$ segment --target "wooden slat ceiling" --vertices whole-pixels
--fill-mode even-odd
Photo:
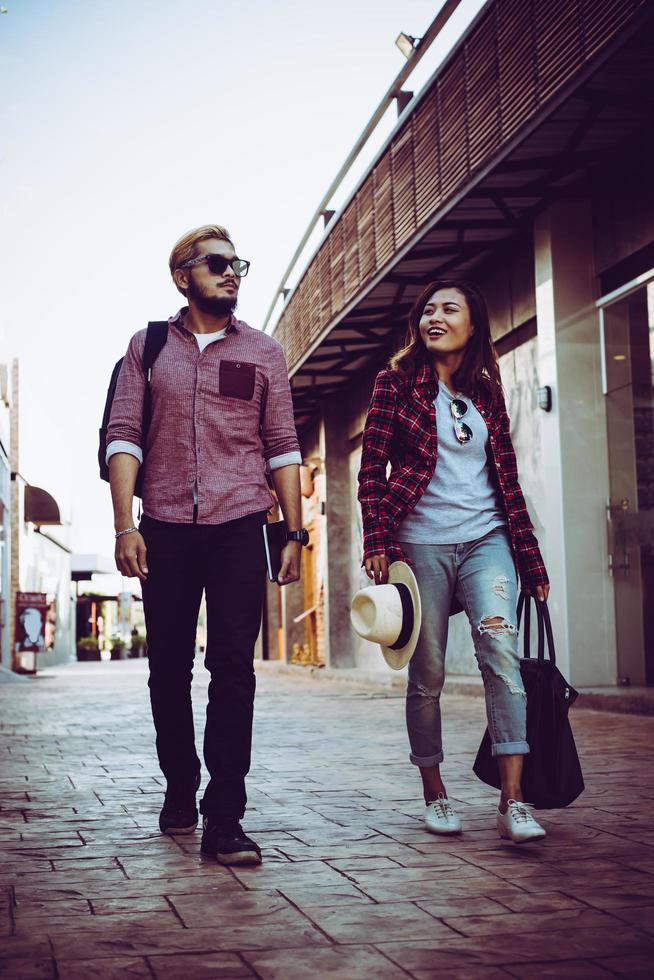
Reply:
[[[285,348],[291,374],[297,425],[300,429],[313,417],[320,399],[348,381],[370,361],[384,356],[420,287],[436,275],[469,273],[499,242],[518,234],[549,201],[570,191],[599,156],[654,118],[653,4],[641,0],[512,0],[494,0],[461,43],[374,166],[328,234],[284,308],[274,335]],[[602,55],[593,72],[592,59]]]

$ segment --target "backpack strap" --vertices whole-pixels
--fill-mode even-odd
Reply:
[[[152,321],[148,323],[142,361],[144,373],[147,381],[150,381],[150,372],[160,352],[167,342],[168,330],[168,321]]]
[[[168,334],[168,321],[154,321],[148,323],[145,344],[142,359],[143,369],[146,381],[144,396],[142,416],[142,434],[141,443],[144,459],[146,455],[146,443],[152,415],[151,374],[152,367],[162,349],[166,343]],[[143,465],[139,470],[135,492],[140,498]]]

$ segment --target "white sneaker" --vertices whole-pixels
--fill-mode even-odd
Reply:
[[[500,838],[509,839],[516,843],[522,843],[546,836],[546,831],[534,818],[530,812],[530,805],[516,800],[509,800],[506,813],[502,814],[498,807],[497,816],[497,827]]]
[[[426,804],[425,811],[425,825],[427,830],[432,833],[439,834],[453,834],[460,833],[462,829],[461,820],[455,812],[450,802],[441,792],[437,799]]]

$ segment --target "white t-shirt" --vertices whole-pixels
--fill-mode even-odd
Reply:
[[[201,352],[211,343],[218,340],[223,339],[226,334],[227,328],[222,328],[224,329],[208,333],[194,333],[198,346]]]
[[[496,527],[506,525],[506,518],[491,477],[487,456],[488,434],[486,423],[469,398],[461,395],[455,396],[467,404],[468,409],[462,420],[472,431],[473,437],[468,443],[460,443],[455,435],[454,422],[450,406],[454,396],[441,381],[435,402],[438,432],[438,455],[434,476],[413,510],[398,525],[396,536],[399,542],[434,544],[453,544],[469,542],[479,539]]]

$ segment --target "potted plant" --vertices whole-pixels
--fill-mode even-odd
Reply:
[[[126,659],[126,644],[123,638],[119,636],[113,636],[111,639],[111,660],[121,660]]]
[[[138,658],[144,656],[146,643],[145,638],[140,634],[136,628],[133,628],[131,636],[131,644],[129,654],[130,658]]]
[[[101,659],[99,644],[97,637],[89,636],[83,636],[78,639],[77,644],[77,657],[78,661],[97,661]]]

